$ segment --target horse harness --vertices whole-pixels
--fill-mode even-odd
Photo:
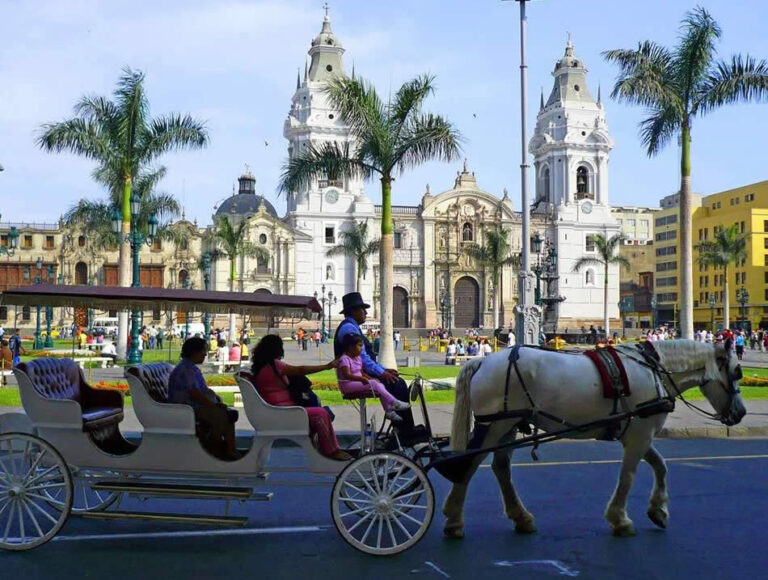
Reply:
[[[599,423],[607,427],[602,439],[612,440],[621,439],[634,416],[645,418],[656,414],[673,412],[675,398],[664,386],[663,375],[667,376],[674,383],[670,373],[664,368],[657,353],[649,343],[639,343],[650,346],[650,350],[639,345],[636,351],[641,357],[630,356],[623,348],[619,353],[653,370],[657,384],[657,397],[639,404],[632,410],[628,409],[625,399],[631,394],[623,367],[618,363],[619,351],[607,352],[600,356],[606,363],[607,372],[615,386],[612,390],[613,408],[611,414]],[[536,419],[541,416],[575,432],[595,427],[594,423],[588,423],[589,427],[568,422],[564,419],[539,408],[535,402],[519,368],[520,348],[536,348],[542,350],[550,350],[543,347],[514,345],[509,352],[502,411],[491,414],[475,416],[475,420],[483,424],[501,420],[517,418],[526,421],[519,429],[525,433],[531,433],[531,425],[537,431]],[[516,409],[509,409],[510,378],[513,368],[520,385],[530,405],[530,408]],[[621,429],[621,421],[626,418],[626,424]],[[675,385],[678,395],[681,390]],[[535,445],[532,454],[535,458]],[[607,386],[604,394],[608,394]]]

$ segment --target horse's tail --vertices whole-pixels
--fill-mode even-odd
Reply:
[[[471,423],[471,412],[470,389],[471,379],[480,367],[483,359],[474,359],[465,364],[458,375],[456,382],[456,392],[451,434],[451,448],[454,450],[463,450],[467,448]]]

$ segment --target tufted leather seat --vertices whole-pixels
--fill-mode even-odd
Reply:
[[[134,367],[129,367],[126,372],[138,377],[144,386],[147,392],[152,399],[159,403],[168,403],[168,381],[174,366],[166,362],[160,363],[154,363],[144,364]]]
[[[28,375],[38,394],[47,399],[60,400],[71,400],[79,403],[82,411],[84,431],[89,432],[118,424],[123,418],[123,399],[121,393],[114,391],[93,389],[86,381],[80,367],[72,359],[40,358],[17,366]]]

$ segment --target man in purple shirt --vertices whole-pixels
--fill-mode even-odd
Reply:
[[[235,432],[234,425],[238,417],[237,411],[226,406],[214,391],[208,387],[202,374],[198,367],[205,359],[208,345],[204,338],[194,337],[184,341],[181,352],[182,359],[169,376],[168,403],[186,404],[191,406],[194,410],[196,422],[200,423],[210,434],[210,438],[216,451],[224,445],[223,455],[225,459],[234,460],[241,457],[235,446]]]

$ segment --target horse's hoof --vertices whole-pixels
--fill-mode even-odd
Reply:
[[[647,514],[649,518],[654,524],[660,528],[665,529],[667,528],[668,518],[669,517],[668,513],[665,509],[661,508],[649,508]]]
[[[517,533],[526,534],[536,533],[537,529],[534,520],[530,519],[531,520],[525,520],[515,523],[515,530]]]
[[[463,527],[449,527],[445,526],[443,532],[445,537],[449,539],[464,539],[464,532]]]
[[[631,523],[623,524],[613,528],[613,535],[616,537],[634,537],[637,533],[633,523],[629,522]]]

